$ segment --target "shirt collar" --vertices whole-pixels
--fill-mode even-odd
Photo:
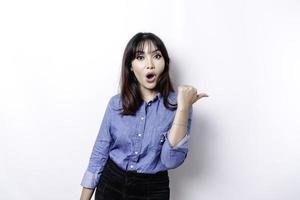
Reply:
[[[151,103],[157,100],[157,99],[160,100],[161,98],[161,94],[162,93],[158,92],[155,97],[151,100],[147,102],[145,100],[145,103]]]

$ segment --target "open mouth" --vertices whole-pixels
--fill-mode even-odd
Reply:
[[[150,73],[146,75],[146,78],[147,82],[153,82],[155,80],[156,76],[156,74],[152,73]]]

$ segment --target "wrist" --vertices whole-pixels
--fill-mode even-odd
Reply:
[[[177,123],[173,122],[172,125],[182,126],[186,127],[187,125],[187,123]]]
[[[185,111],[189,110],[189,106],[185,105],[178,105],[177,108],[177,110],[181,111]]]

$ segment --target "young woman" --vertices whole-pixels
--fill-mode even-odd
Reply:
[[[169,74],[169,57],[166,48],[161,39],[151,33],[137,33],[128,43],[124,51],[120,83],[120,92],[110,98],[91,154],[88,167],[81,182],[82,189],[81,200],[90,200],[96,188],[95,200],[140,200],[144,199],[151,200],[169,200],[170,194],[168,170],[175,168],[183,163],[188,153],[188,143],[190,135],[192,116],[192,104],[203,97],[209,97],[204,93],[197,94],[196,88],[186,85],[179,86],[177,92],[173,89]]]

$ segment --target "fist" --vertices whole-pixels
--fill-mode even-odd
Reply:
[[[178,89],[177,100],[178,107],[186,109],[189,109],[191,105],[203,97],[208,97],[208,95],[204,93],[197,93],[197,89],[192,86],[186,85],[181,85],[177,87],[179,88]]]

